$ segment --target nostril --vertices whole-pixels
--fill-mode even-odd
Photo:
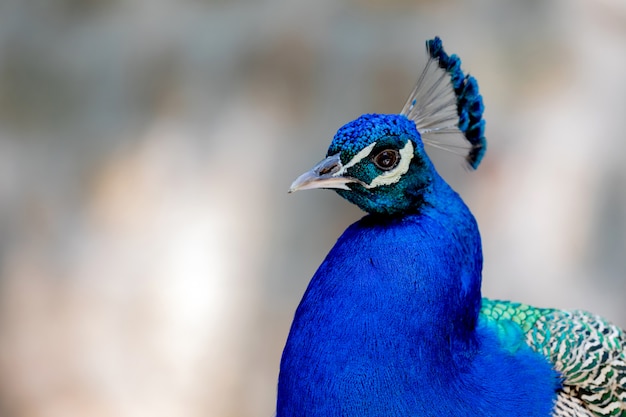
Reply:
[[[325,175],[334,172],[334,168],[336,168],[336,164],[332,166],[324,167],[319,170],[319,175]]]
[[[341,171],[342,167],[341,161],[338,154],[328,157],[317,164],[312,170],[318,177],[328,177],[333,176]]]

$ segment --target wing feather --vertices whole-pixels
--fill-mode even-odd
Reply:
[[[557,398],[553,416],[611,416],[626,417],[626,332],[597,315],[582,311],[569,311],[537,308],[522,304],[484,299],[481,313],[493,321],[510,320],[520,325],[526,337],[526,342],[532,349],[546,357],[563,377],[563,387]]]

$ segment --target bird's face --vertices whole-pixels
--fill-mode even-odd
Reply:
[[[326,158],[295,180],[289,192],[308,189],[323,188],[335,189],[340,195],[369,213],[394,214],[407,212],[419,209],[424,200],[424,196],[432,179],[433,171],[432,165],[425,153],[421,139],[414,122],[401,115],[389,115],[370,114],[364,115],[340,128],[329,147]]]

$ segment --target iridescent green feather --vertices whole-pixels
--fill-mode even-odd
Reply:
[[[511,326],[521,330],[525,337],[525,341],[533,350],[544,355],[563,377],[563,390],[559,395],[554,412],[554,416],[613,416],[626,417],[626,333],[600,317],[583,311],[568,311],[532,307],[524,304],[484,299],[482,300],[481,319],[496,325],[502,338],[508,336]]]

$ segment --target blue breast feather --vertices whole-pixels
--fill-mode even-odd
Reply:
[[[549,416],[560,380],[544,357],[530,350],[522,340],[522,334],[503,340],[490,325],[478,321],[482,259],[480,238],[474,218],[459,196],[436,174],[432,196],[440,200],[414,215],[395,218],[369,215],[349,227],[338,240],[314,276],[296,312],[281,364],[277,416],[469,416]]]
[[[486,150],[482,99],[475,79],[461,71],[459,57],[446,54],[438,37],[426,43],[430,58],[400,115],[367,114],[345,125],[335,134],[325,159],[296,179],[289,190],[329,188],[370,214],[350,226],[337,241],[313,277],[296,312],[281,361],[278,389],[277,417],[512,416],[550,416],[564,383],[547,358],[526,345],[522,328],[511,320],[494,320],[481,313],[481,284],[482,256],[480,236],[476,222],[466,205],[438,174],[424,150],[424,144],[441,134],[461,134],[469,145],[466,161],[476,169]]]

